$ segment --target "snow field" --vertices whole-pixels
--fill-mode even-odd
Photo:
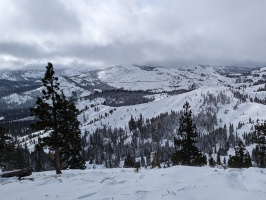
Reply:
[[[85,199],[98,200],[108,199],[117,200],[150,200],[148,199],[157,200],[214,200],[236,200],[234,199],[248,200],[252,199],[257,200],[265,199],[266,195],[266,169],[251,168],[247,169],[223,169],[203,167],[173,166],[175,167],[160,169],[142,169],[137,173],[132,169],[117,168],[113,169],[98,169],[76,170],[66,170],[60,175],[55,175],[55,171],[35,173],[30,177],[34,180],[17,180],[17,178],[10,178],[8,179],[0,178],[1,198],[8,200],[48,200],[46,199],[69,200]]]

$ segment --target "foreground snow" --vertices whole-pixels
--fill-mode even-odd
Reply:
[[[0,178],[1,199],[20,200],[41,200],[46,199],[69,200],[86,199],[101,200],[105,199],[116,200],[120,199],[123,200],[150,199],[154,200],[161,199],[205,200],[211,199],[220,200],[236,200],[234,199],[248,200],[252,199],[261,200],[266,198],[266,169],[253,168],[245,169],[220,169],[205,167],[200,168],[196,167],[175,166],[170,168],[162,169],[149,169],[151,170],[142,169],[137,173],[132,169],[125,169],[121,168],[113,169],[101,169],[73,170],[63,171],[62,175],[56,176],[54,171],[50,172],[35,173],[30,177],[34,180],[22,180],[20,181],[15,178],[7,178],[9,179]]]

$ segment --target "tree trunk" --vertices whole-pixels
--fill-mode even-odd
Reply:
[[[59,149],[57,146],[55,149],[55,164],[56,174],[61,174],[62,173],[61,170],[60,155]]]
[[[6,178],[11,177],[19,177],[30,176],[32,174],[32,170],[28,168],[24,168],[24,169],[14,171],[8,172],[2,174],[2,177]]]

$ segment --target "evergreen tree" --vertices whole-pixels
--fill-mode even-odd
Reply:
[[[253,147],[252,154],[252,161],[254,161],[256,166],[258,166],[259,168],[260,164],[260,150],[259,145],[256,145],[254,149]]]
[[[216,163],[215,162],[213,157],[211,156],[209,159],[209,165],[212,167],[214,167]]]
[[[1,162],[4,157],[4,155],[8,147],[7,139],[8,141],[9,137],[6,135],[7,131],[5,128],[1,127],[0,128],[0,156],[1,160],[0,160]]]
[[[124,166],[126,168],[130,168],[134,167],[135,161],[135,159],[129,154],[128,153],[126,159],[125,157]]]
[[[43,146],[49,146],[55,153],[55,164],[56,174],[61,174],[61,168],[60,151],[59,147],[62,145],[59,136],[59,128],[58,115],[59,107],[58,109],[59,104],[58,100],[60,99],[59,90],[59,86],[58,77],[56,77],[52,63],[47,63],[45,75],[42,81],[43,85],[45,89],[42,90],[43,95],[42,97],[38,97],[36,103],[36,107],[30,109],[32,115],[37,117],[39,120],[32,124],[32,128],[35,130],[44,130],[44,132],[48,132],[49,136],[42,139],[40,145]]]
[[[258,144],[259,149],[258,156],[258,162],[260,163],[257,163],[259,167],[261,167],[265,168],[266,166],[266,122],[265,120],[263,124],[258,124],[255,126],[256,134],[257,134],[255,138],[254,137],[254,142]]]
[[[160,169],[160,163],[158,158],[158,154],[156,151],[153,155],[153,158],[151,164],[152,168],[159,167]]]
[[[174,143],[177,149],[177,151],[173,154],[172,158],[173,164],[178,164],[192,166],[201,166],[207,163],[206,158],[198,149],[195,145],[197,141],[198,134],[196,130],[196,127],[192,120],[192,112],[190,109],[189,103],[187,101],[183,106],[184,110],[184,114],[180,117],[179,122],[180,123],[178,131],[178,139],[174,138]]]
[[[140,161],[134,163],[135,172],[139,172],[140,166]]]
[[[145,167],[146,165],[145,159],[144,158],[142,154],[141,157],[141,167]]]
[[[59,134],[60,138],[62,142],[62,147],[60,147],[60,154],[63,166],[62,166],[65,170],[66,168],[73,169],[85,169],[85,162],[82,156],[81,155],[82,150],[81,141],[81,132],[79,127],[80,123],[77,119],[78,113],[79,115],[79,111],[76,107],[74,102],[70,100],[70,101],[66,100],[66,98],[63,92],[61,92],[59,106],[59,112],[58,110],[59,117],[58,121],[60,122],[59,125],[59,131],[63,134]]]
[[[22,146],[18,145],[15,149],[13,153],[13,166],[15,169],[19,169],[28,168],[30,167],[30,160],[29,162],[30,158],[30,154],[26,146],[25,147],[24,149]]]
[[[244,146],[243,142],[241,141],[237,147],[235,149],[235,156],[230,156],[228,162],[228,166],[234,168],[247,168],[252,166],[251,159],[249,153]]]
[[[32,115],[39,119],[33,124],[32,123],[32,128],[36,130],[42,130],[50,134],[46,137],[42,138],[39,143],[40,147],[47,146],[54,152],[54,163],[56,174],[60,174],[62,168],[79,168],[84,169],[84,161],[81,157],[80,152],[81,154],[81,140],[80,135],[79,124],[77,120],[78,111],[75,106],[73,102],[67,101],[62,91],[60,92],[59,84],[58,79],[55,75],[54,69],[52,64],[48,62],[48,66],[46,66],[46,72],[44,77],[42,81],[44,88],[42,91],[43,96],[37,98],[36,107],[30,109]]]
[[[132,131],[136,129],[137,127],[137,125],[132,115],[131,114],[131,118],[129,122],[128,123],[130,132],[131,131]]]
[[[7,129],[0,127],[0,162],[10,163],[9,164],[13,163],[13,158],[12,154],[14,153],[14,148],[15,150],[14,144],[11,142],[9,142],[10,138],[11,137],[7,136]]]
[[[38,172],[44,171],[51,170],[51,160],[49,158],[48,153],[47,155],[41,147],[37,144],[35,147],[35,149],[31,154],[31,166],[33,170],[33,171]]]
[[[217,154],[217,159],[216,163],[220,165],[221,163],[221,159],[219,151]]]

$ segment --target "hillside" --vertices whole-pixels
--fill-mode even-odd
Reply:
[[[119,160],[124,160],[126,153],[134,154],[137,160],[144,156],[144,165],[148,163],[154,152],[161,152],[160,163],[166,163],[170,161],[171,155],[174,150],[173,139],[176,135],[179,124],[178,120],[186,100],[190,104],[197,130],[201,135],[198,146],[205,154],[212,154],[216,159],[218,150],[226,161],[230,155],[234,154],[234,147],[242,140],[251,154],[254,147],[252,139],[254,135],[254,127],[257,123],[261,123],[265,120],[266,104],[265,97],[266,93],[265,84],[266,73],[265,68],[220,67],[204,66],[196,66],[180,68],[173,68],[138,66],[129,66],[127,67],[114,67],[101,70],[91,71],[67,70],[58,72],[60,86],[64,91],[67,97],[75,100],[77,107],[80,111],[79,119],[83,136],[82,140],[85,158],[93,163],[109,165],[106,167],[119,167]],[[34,105],[36,97],[40,95],[42,89],[40,82],[43,72],[26,71],[22,72],[6,72],[1,75],[2,80],[16,85],[10,91],[10,84],[3,88],[8,94],[3,93],[0,99],[3,108],[0,113],[0,123],[9,128],[11,133],[21,145],[27,145],[27,149],[33,151],[39,137],[43,137],[42,132],[34,133],[28,128],[30,123],[34,120],[29,114],[28,108]],[[136,129],[132,130],[129,126],[130,121],[140,126]],[[34,88],[20,88],[26,82]]]

